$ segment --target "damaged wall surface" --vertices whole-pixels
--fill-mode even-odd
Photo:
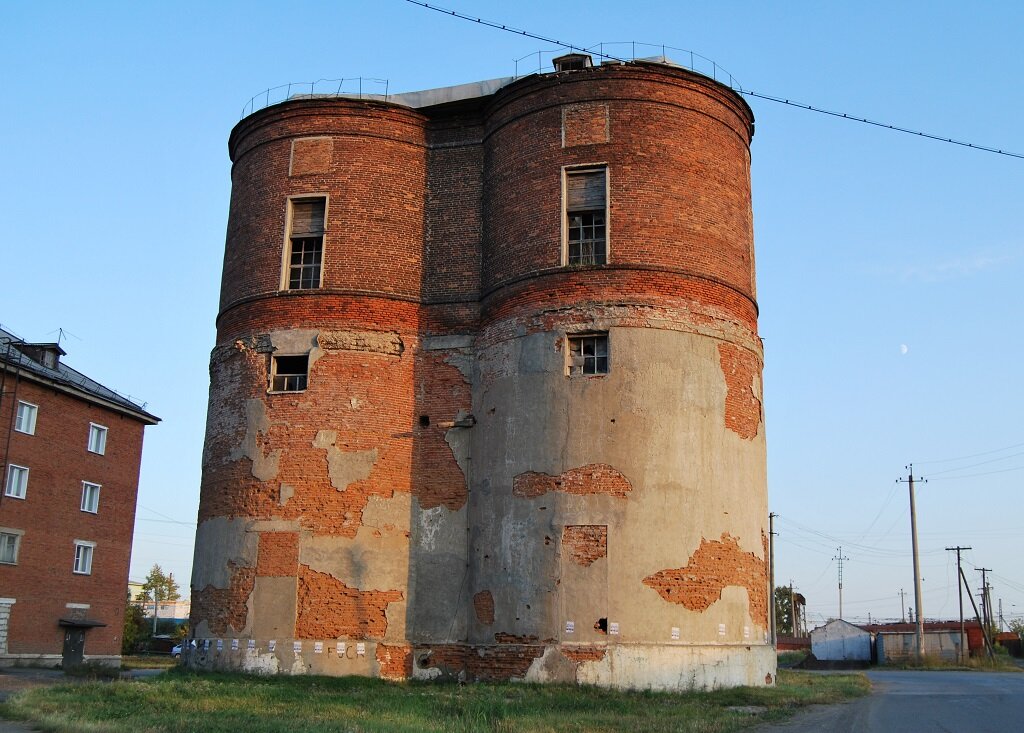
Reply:
[[[738,95],[710,79],[671,65],[637,62],[534,75],[456,102],[426,106],[335,97],[288,100],[245,117],[231,134],[232,189],[217,338],[210,360],[211,384],[194,570],[191,666],[197,668],[434,679],[568,681],[628,688],[679,689],[774,683],[775,653],[767,642],[766,464],[749,175],[753,114]]]

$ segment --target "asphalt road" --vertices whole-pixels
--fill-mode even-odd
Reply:
[[[1014,673],[935,671],[889,671],[871,670],[866,673],[874,688],[871,695],[844,704],[815,707],[800,713],[785,724],[760,726],[754,729],[757,733],[781,732],[790,733],[888,733],[895,730],[901,733],[1004,733],[1024,730],[1024,674]]]

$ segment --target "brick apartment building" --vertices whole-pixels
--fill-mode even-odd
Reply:
[[[73,665],[84,660],[111,664],[119,662],[144,428],[160,421],[141,407],[61,362],[65,352],[55,343],[27,343],[0,329],[0,448],[3,452],[3,488],[0,492],[0,666],[27,664],[46,666]]]
[[[750,187],[751,109],[734,89],[662,59],[594,64],[589,56],[574,53],[554,60],[554,71],[377,98],[303,94],[244,116],[231,133],[232,190],[211,381],[192,591],[191,629],[199,644],[187,663],[198,668],[425,678],[563,680],[619,687],[673,689],[774,683],[776,656],[768,641],[767,490]]]

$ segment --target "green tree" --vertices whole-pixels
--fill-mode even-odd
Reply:
[[[129,591],[124,618],[121,651],[123,655],[128,655],[136,652],[137,646],[144,636],[146,628],[143,609],[140,605],[132,600]]]
[[[776,634],[780,636],[795,636],[794,630],[793,617],[791,603],[791,595],[789,587],[776,587],[774,595],[776,618]]]
[[[1018,635],[1018,638],[1024,641],[1024,619],[1014,619],[1009,622],[1009,630]]]
[[[180,596],[179,587],[173,577],[173,573],[165,574],[159,564],[154,564],[147,576],[142,586],[142,598],[145,603],[154,603],[153,626],[153,636],[157,631],[157,623],[159,615],[160,604],[178,600]]]

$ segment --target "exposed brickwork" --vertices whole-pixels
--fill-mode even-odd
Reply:
[[[567,105],[563,110],[563,146],[568,147],[609,142],[609,117],[607,104],[579,104]]]
[[[9,446],[6,462],[30,469],[25,498],[0,497],[0,526],[22,532],[16,565],[0,564],[0,597],[15,598],[8,624],[8,652],[15,655],[62,654],[64,633],[57,620],[71,615],[66,603],[87,604],[86,617],[107,624],[86,631],[84,653],[88,655],[119,655],[142,450],[144,424],[138,420],[34,381],[24,374],[17,380],[8,372],[0,405],[0,452]],[[34,435],[13,431],[12,409],[19,400],[38,406]],[[91,575],[73,573],[76,539],[95,542]],[[82,481],[101,484],[97,513],[81,512]],[[87,451],[90,422],[108,427],[105,453],[101,455]],[[0,493],[6,479],[0,475]]]
[[[461,409],[466,415],[472,411],[470,387],[467,377],[447,361],[451,356],[447,351],[422,353],[417,360],[418,380],[416,446],[413,458],[413,493],[418,499],[421,508],[426,509],[443,506],[452,511],[460,509],[467,501],[467,479],[458,464],[446,439],[447,431]],[[425,426],[419,423],[421,414],[431,423]]]
[[[413,656],[412,647],[408,645],[394,645],[376,644],[376,658],[379,665],[380,675],[383,679],[398,680],[404,680],[411,677],[413,666]]]
[[[299,537],[297,533],[283,532],[264,532],[259,535],[258,555],[256,571],[256,575],[260,577],[295,577],[298,566],[299,546]]]
[[[401,590],[361,590],[350,587],[328,574],[315,571],[304,565],[299,566],[298,605],[295,635],[296,639],[323,639],[342,638],[383,640],[387,630],[388,622],[385,614],[389,604],[405,599]]]
[[[509,644],[477,646],[456,644],[444,645],[434,645],[427,647],[428,653],[418,652],[419,666],[425,669],[438,668],[445,676],[473,681],[493,681],[523,679],[533,661],[543,655],[545,646],[540,644]]]
[[[738,539],[724,532],[720,540],[702,539],[701,544],[683,568],[662,570],[643,579],[643,583],[658,592],[665,601],[682,605],[691,611],[703,612],[720,599],[724,588],[728,586],[736,586],[746,588],[749,599],[749,615],[754,622],[767,625],[767,567],[765,561],[751,552],[744,552],[739,548]]]
[[[495,616],[493,595],[488,589],[474,594],[473,599],[473,605],[478,622],[485,625],[490,625],[494,623]]]
[[[513,480],[513,495],[524,498],[534,498],[553,491],[558,491],[570,494],[584,495],[591,494],[606,494],[624,499],[632,488],[628,480],[618,471],[612,467],[602,464],[589,464],[578,468],[568,470],[557,476],[536,472],[528,472],[515,476]]]
[[[562,547],[572,561],[586,568],[596,560],[607,556],[607,525],[571,525],[564,528],[562,538]]]
[[[498,632],[494,634],[494,639],[497,644],[508,644],[521,645],[536,644],[539,640],[536,635],[517,635],[504,632]]]
[[[721,366],[728,390],[726,398],[725,421],[727,427],[745,439],[753,439],[757,434],[762,418],[762,404],[754,390],[756,379],[759,383],[761,370],[759,362],[755,355],[730,343],[720,343],[718,347]]]
[[[290,175],[295,176],[306,175],[316,173],[326,173],[330,170],[332,159],[333,145],[332,137],[315,137],[295,139],[292,144],[292,156],[290,170]]]
[[[606,652],[606,648],[602,647],[561,646],[560,651],[565,657],[572,661],[578,663],[600,661],[604,659]]]
[[[245,628],[248,614],[247,603],[254,587],[255,569],[240,567],[229,561],[230,581],[228,588],[222,589],[209,586],[202,589],[192,589],[190,619],[205,621],[213,634],[224,635],[230,628],[237,632]]]

